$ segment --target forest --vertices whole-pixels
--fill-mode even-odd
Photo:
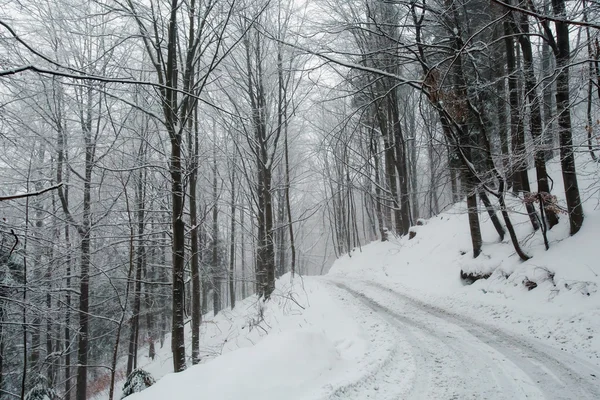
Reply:
[[[473,259],[483,251],[481,224],[493,224],[501,241],[506,236],[522,261],[531,258],[514,229],[512,200],[525,204],[532,231],[546,240],[546,234],[563,219],[574,236],[585,223],[575,161],[598,162],[600,118],[600,6],[595,0],[303,0],[4,0],[0,16],[0,398],[34,399],[34,389],[43,387],[59,399],[85,400],[108,388],[112,400],[115,385],[137,367],[141,350],[152,358],[157,346],[171,346],[175,373],[203,360],[201,331],[204,315],[235,307],[237,301],[255,293],[264,302],[271,298],[277,277],[323,274],[334,259],[367,243],[410,234],[411,227],[466,199]],[[546,164],[559,162],[564,185],[555,185]],[[192,337],[184,337],[185,325],[191,326]],[[558,201],[555,193],[564,193],[565,202]]]

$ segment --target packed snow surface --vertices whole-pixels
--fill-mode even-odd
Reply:
[[[507,236],[501,241],[484,211],[480,215],[484,243],[482,255],[473,260],[464,202],[414,228],[415,238],[402,237],[365,245],[338,259],[325,277],[292,277],[288,274],[279,279],[273,298],[265,303],[252,296],[239,303],[235,308],[204,319],[202,330],[203,363],[178,374],[170,374],[170,350],[165,344],[154,361],[144,359],[141,366],[160,379],[154,386],[130,398],[134,400],[193,399],[243,399],[247,400],[320,399],[600,399],[600,311],[598,245],[600,231],[598,164],[580,166],[580,182],[586,218],[582,231],[570,238],[567,216],[562,214],[560,224],[549,232],[550,249],[546,252],[541,234],[533,231],[521,201],[508,195],[507,200],[520,242],[532,259],[521,262]],[[460,280],[460,271],[489,276],[470,285]],[[549,167],[557,193],[563,188],[557,164]]]

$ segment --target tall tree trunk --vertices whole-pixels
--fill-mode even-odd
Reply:
[[[555,137],[555,127],[553,108],[554,110],[553,93],[553,87],[554,81],[552,75],[552,56],[550,47],[547,40],[542,40],[542,73],[544,78],[541,83],[542,84],[543,98],[543,113],[545,129],[544,131],[545,157],[546,161],[550,160],[554,157]],[[544,2],[543,8],[544,10],[544,14],[549,14],[549,2]]]
[[[171,180],[171,224],[172,234],[171,238],[172,268],[172,310],[171,333],[171,344],[173,368],[174,372],[182,372],[186,367],[184,325],[185,309],[185,285],[184,281],[185,253],[184,192],[183,186],[182,141],[181,122],[177,112],[179,108],[178,101],[178,51],[177,14],[180,7],[179,0],[170,0],[167,39],[165,45],[167,50],[164,74],[161,68],[157,67],[160,80],[164,80],[165,88],[161,90],[162,107],[171,148],[169,163],[169,169]],[[184,87],[190,83],[185,82]]]
[[[257,172],[257,183],[256,190],[257,204],[258,248],[256,254],[256,266],[258,295],[268,301],[273,291],[275,283],[275,258],[273,220],[272,181],[272,162],[274,154],[270,155],[270,138],[267,132],[267,111],[268,107],[264,85],[262,44],[261,33],[257,30],[253,30],[256,47],[251,49],[249,38],[244,41],[246,53],[247,81],[247,89],[252,116],[254,135],[254,146],[253,151],[255,156]]]
[[[408,159],[405,141],[400,119],[397,90],[392,88],[388,102],[390,108],[391,124],[393,135],[392,141],[395,153],[394,161],[399,180],[399,184],[398,193],[399,191],[400,221],[395,222],[400,224],[400,234],[407,235],[411,225],[411,212],[409,186]]]
[[[84,134],[85,146],[85,168],[83,194],[83,209],[82,222],[78,230],[81,239],[80,244],[81,257],[80,266],[79,320],[78,343],[78,361],[76,395],[77,400],[87,400],[87,384],[89,347],[89,280],[91,248],[91,188],[92,172],[95,161],[95,144],[92,135],[92,86],[86,87],[87,102],[85,122],[82,127]],[[99,107],[103,107],[100,103]]]
[[[509,186],[512,186],[515,193],[521,190],[521,178],[518,172],[521,160],[514,161],[515,158],[523,156],[517,153],[520,141],[518,135],[518,126],[520,125],[519,106],[518,78],[516,70],[515,51],[514,41],[512,34],[511,24],[508,20],[503,22],[504,30],[504,38],[506,49],[506,57],[508,80],[508,87],[510,123],[511,151],[513,160],[508,178]]]
[[[384,148],[384,156],[385,180],[387,185],[390,201],[389,209],[391,209],[394,216],[394,230],[397,235],[404,235],[401,205],[400,202],[401,195],[398,185],[397,168],[398,164],[396,158],[396,153],[394,145],[394,137],[393,132],[390,132],[389,126],[388,113],[377,111],[377,117],[383,140]],[[392,228],[391,215],[388,220],[389,224],[388,227]],[[386,102],[392,101],[389,98]]]
[[[44,248],[41,244],[41,234],[44,224],[43,222],[44,214],[43,206],[39,197],[34,197],[31,201],[31,206],[34,213],[35,228],[33,236],[39,244],[33,249],[34,257],[34,265],[37,267],[33,269],[33,281],[41,281],[42,279],[40,266],[44,263],[43,258]],[[29,367],[30,373],[34,376],[41,372],[41,367],[40,362],[42,355],[42,346],[41,339],[43,326],[42,323],[42,315],[36,311],[32,320],[29,325],[31,329],[31,341],[29,353]],[[41,143],[38,148],[34,142],[34,152],[33,156],[37,158],[33,167],[34,171],[32,171],[33,184],[36,191],[40,191],[43,187],[42,182],[43,176],[41,176],[40,169],[43,164],[45,155],[45,143]],[[50,280],[45,281],[50,284]],[[49,288],[48,294],[51,292]]]
[[[22,371],[20,396],[21,400],[24,400],[28,374],[28,335],[27,312],[26,307],[23,307],[22,312]],[[28,300],[28,280],[27,251],[28,237],[29,235],[28,230],[30,222],[29,219],[29,198],[26,199],[25,214],[25,242],[23,248],[25,254],[23,257],[23,290],[22,301],[23,305],[26,305]],[[28,171],[26,191],[29,191],[29,173]]]
[[[127,370],[127,376],[137,367],[137,357],[139,334],[139,325],[141,306],[141,286],[144,251],[143,241],[144,229],[144,213],[143,176],[143,171],[140,170],[136,189],[137,239],[136,253],[135,276],[133,284],[134,290],[134,299],[130,328]],[[144,164],[140,153],[140,165]]]
[[[584,215],[578,187],[572,139],[572,128],[570,111],[569,76],[570,49],[569,36],[569,24],[562,21],[566,17],[565,0],[552,0],[553,13],[559,18],[555,21],[556,39],[556,65],[558,72],[556,79],[556,103],[557,107],[561,162],[562,172],[570,223],[570,234],[574,236],[580,229],[584,220]]]

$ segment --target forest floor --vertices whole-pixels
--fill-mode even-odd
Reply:
[[[281,277],[274,296],[267,304],[250,297],[238,303],[235,310],[226,310],[204,321],[202,329],[202,363],[178,374],[172,374],[168,337],[155,360],[142,359],[140,365],[161,380],[140,394],[131,396],[130,400],[195,399],[232,400],[361,399],[600,399],[600,270],[598,240],[600,236],[599,173],[597,165],[586,164],[580,172],[586,219],[582,230],[572,238],[568,234],[568,218],[563,214],[560,224],[549,231],[550,249],[546,252],[540,232],[533,231],[518,199],[509,200],[518,235],[526,252],[533,257],[527,262],[520,261],[508,239],[500,240],[485,213],[480,214],[484,243],[482,255],[473,260],[464,202],[414,228],[417,235],[411,240],[406,237],[372,243],[339,258],[324,277]],[[491,275],[470,285],[460,279],[460,270]],[[558,192],[562,189],[558,165],[549,166]]]

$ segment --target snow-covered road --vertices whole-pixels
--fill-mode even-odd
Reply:
[[[349,314],[355,313],[363,325],[378,323],[367,319],[375,319],[393,331],[394,343],[378,368],[365,375],[363,379],[340,388],[331,398],[342,399],[489,399],[600,399],[600,375],[597,367],[590,363],[565,352],[477,321],[466,316],[454,314],[411,298],[373,282],[337,278],[323,280],[330,291],[343,301]],[[372,341],[380,340],[374,337]]]
[[[441,299],[430,302],[420,299],[400,286],[388,287],[389,282],[365,279],[356,273],[352,276],[305,277],[291,282],[289,276],[279,282],[277,295],[266,304],[252,297],[240,302],[235,311],[222,312],[204,330],[205,343],[212,343],[221,355],[177,374],[168,374],[147,390],[132,396],[132,400],[159,400],[167,398],[195,400],[201,392],[203,397],[224,400],[381,400],[545,399],[600,400],[600,370],[593,357],[584,361],[585,353],[575,354],[565,346],[563,350],[552,341],[543,342],[520,328],[531,324],[511,324],[511,314],[518,314],[517,320],[528,318],[521,310],[500,305],[495,308],[504,312],[495,315],[498,319],[486,320],[472,308],[462,308],[459,302],[449,303]],[[162,356],[145,367],[158,375],[170,361],[166,345]],[[263,321],[248,320],[248,310],[261,310]],[[260,323],[263,329],[253,329]]]

